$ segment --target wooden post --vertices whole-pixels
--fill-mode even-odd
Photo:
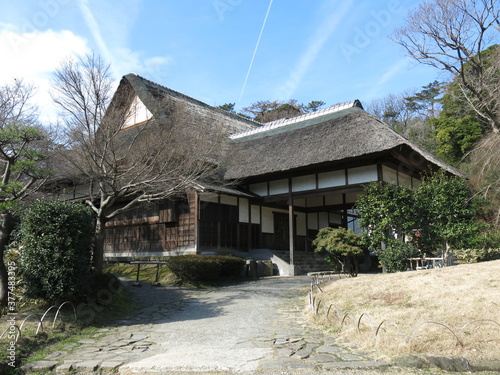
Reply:
[[[289,212],[289,245],[290,251],[290,268],[289,272],[290,276],[295,276],[294,252],[295,248],[295,229],[294,206],[293,201],[292,186],[291,179],[289,179],[289,196],[288,200]]]
[[[248,230],[247,237],[248,251],[250,251],[252,247],[252,242],[251,238],[252,232],[252,217],[251,202],[252,201],[248,200]]]

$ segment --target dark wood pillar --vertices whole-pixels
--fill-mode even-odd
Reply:
[[[294,209],[291,178],[289,180],[289,195],[288,199],[289,213],[289,240],[290,262],[290,268],[289,272],[290,276],[295,276],[295,268],[294,259],[295,245],[296,241],[295,234],[296,230]]]
[[[251,248],[252,250],[252,213],[251,206],[252,208],[251,202],[252,201],[248,200],[248,235],[247,242],[248,246],[248,250],[249,252]]]
[[[221,215],[222,217],[221,210],[221,198],[219,193],[218,196],[217,203],[218,201],[217,208],[217,249],[220,249],[221,247]]]

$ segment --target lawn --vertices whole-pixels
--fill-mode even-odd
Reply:
[[[310,315],[313,321],[359,348],[390,358],[412,354],[440,356],[462,356],[472,361],[482,359],[500,359],[500,260],[488,262],[461,265],[437,269],[386,274],[361,275],[355,278],[345,278],[321,285],[321,293],[317,287],[314,293],[316,304]]]

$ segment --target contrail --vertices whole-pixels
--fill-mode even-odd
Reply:
[[[252,68],[253,62],[260,43],[261,37],[263,33],[267,20],[273,1],[274,0],[270,0],[270,1],[265,17],[264,21],[262,25],[258,39],[256,44],[250,64],[248,69],[244,83],[241,91],[240,96],[238,101],[241,101],[249,76],[250,72]]]
[[[114,64],[112,64],[113,60],[113,56],[108,47],[100,30],[99,24],[98,23],[91,11],[87,0],[80,0],[78,3],[80,10],[87,25],[101,53],[104,57],[105,61],[110,64],[112,70],[115,76],[117,76],[113,70]]]

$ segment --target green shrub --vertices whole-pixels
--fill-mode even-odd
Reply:
[[[404,243],[400,241],[394,240],[396,241],[391,241],[385,250],[378,251],[377,254],[379,258],[380,263],[385,267],[386,272],[391,273],[397,272],[404,271],[408,268],[409,264],[408,258],[410,258],[416,255],[416,249],[412,243]]]
[[[90,277],[91,253],[95,221],[91,209],[83,205],[57,201],[47,202],[39,201],[32,205],[25,213],[22,218],[19,234],[19,239],[22,246],[21,261],[27,296],[34,298],[39,298],[49,301],[76,300],[88,292],[90,285]]]
[[[245,263],[243,259],[231,256],[205,255],[183,255],[169,258],[168,263],[169,267],[176,277],[185,282],[215,281],[223,277],[235,277],[239,275]]]
[[[363,249],[360,247],[361,243],[361,237],[350,229],[325,227],[319,230],[316,239],[312,242],[316,252],[327,252],[326,260],[334,267],[340,265],[341,267],[341,272],[349,273],[352,277],[357,275],[358,267],[357,257],[363,253]]]
[[[482,248],[480,249],[457,249],[453,251],[454,255],[462,260],[467,263],[474,263],[483,261],[487,261],[500,259],[500,248]]]
[[[241,258],[236,257],[232,256],[219,256],[218,262],[221,266],[221,277],[239,277],[245,264],[245,260]]]

